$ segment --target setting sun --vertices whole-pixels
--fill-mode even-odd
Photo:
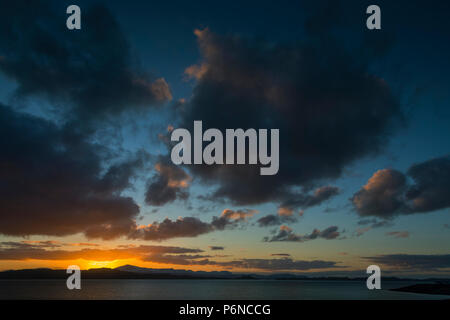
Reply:
[[[113,261],[91,261],[87,262],[86,267],[86,269],[97,268],[115,268],[121,265],[121,260],[115,260]]]

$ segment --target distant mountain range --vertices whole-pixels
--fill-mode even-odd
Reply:
[[[153,269],[144,270],[144,268],[142,268],[131,266],[123,266],[115,269],[103,268],[84,270],[81,273],[83,279],[195,279],[199,278],[216,279],[231,278],[232,274],[228,275],[212,272],[214,273],[196,272],[187,270]],[[69,277],[65,270],[41,269],[26,269],[22,270],[12,270],[0,272],[0,279],[61,279]]]
[[[364,280],[365,282],[366,277],[329,276],[310,276],[291,274],[241,274],[224,271],[198,271],[174,269],[160,269],[144,268],[131,265],[125,265],[114,269],[106,268],[102,268],[82,270],[82,278],[87,279],[231,279],[268,280]],[[65,270],[61,269],[56,270],[46,268],[36,269],[11,270],[0,272],[0,279],[66,279],[68,275]],[[429,278],[425,281],[446,282],[450,280]],[[383,280],[406,280],[396,277],[383,277]],[[411,280],[424,281],[424,279],[406,279]]]
[[[198,271],[174,269],[156,269],[139,267],[131,265],[125,265],[114,269],[120,271],[143,275],[154,275],[159,274],[159,275],[163,274],[180,276],[199,277],[203,277],[226,278],[231,278],[237,276],[232,273],[227,271],[213,271],[209,272],[205,271]]]

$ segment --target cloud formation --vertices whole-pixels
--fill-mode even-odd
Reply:
[[[407,231],[393,231],[391,232],[387,232],[386,235],[391,236],[395,238],[408,238],[410,235],[411,234]]]
[[[396,212],[404,205],[402,197],[406,187],[406,177],[401,172],[390,169],[384,169],[376,172],[369,180],[365,186],[353,196],[352,201],[358,213],[362,216],[377,216],[381,217],[393,215]]]
[[[4,137],[14,136],[14,139],[1,139],[0,144],[1,163],[0,168],[0,208],[0,233],[13,236],[44,235],[62,236],[82,233],[88,238],[112,239],[122,236],[128,238],[160,241],[180,237],[193,237],[214,231],[237,227],[245,222],[258,211],[249,209],[239,210],[225,210],[210,222],[204,222],[197,218],[187,217],[174,220],[168,219],[145,226],[139,226],[135,223],[139,213],[139,208],[132,199],[121,195],[124,190],[130,186],[131,178],[135,176],[145,161],[145,154],[138,154],[127,160],[111,165],[104,170],[102,158],[98,151],[99,147],[82,134],[75,134],[70,128],[58,126],[52,122],[23,113],[19,113],[4,105],[0,105],[0,135]],[[157,181],[163,181],[165,189],[177,190],[185,187],[191,179],[182,169],[159,162],[156,165],[158,173]],[[159,200],[168,199],[166,194],[159,194]]]
[[[107,8],[101,5],[87,6],[83,7],[83,32],[71,32],[61,21],[62,16],[57,12],[65,12],[64,4],[60,3],[40,0],[31,2],[22,0],[12,2],[4,1],[0,4],[0,71],[17,82],[16,95],[21,97],[34,96],[41,96],[53,102],[60,102],[65,109],[67,119],[76,121],[80,125],[118,115],[125,111],[139,111],[155,106],[171,99],[171,93],[169,87],[163,78],[157,79],[146,72],[135,62],[129,43],[116,20]]]
[[[303,193],[289,199],[282,204],[282,207],[293,208],[300,208],[304,209],[322,204],[324,202],[339,194],[340,191],[339,188],[332,186],[324,186],[318,188],[311,194]]]
[[[316,189],[312,194],[307,193],[299,194],[282,203],[278,210],[277,214],[270,214],[260,218],[257,222],[260,227],[279,226],[283,224],[288,224],[297,222],[299,217],[303,216],[304,212],[304,209],[314,206],[319,205],[325,201],[338,194],[339,194],[339,188],[331,186],[325,186]],[[296,208],[303,208],[298,212],[298,216],[293,215]]]
[[[66,11],[63,3],[39,0],[31,2],[20,0],[13,2],[0,2],[0,72],[13,80],[16,85],[15,97],[28,103],[27,97],[38,97],[45,101],[36,105],[28,104],[24,109],[33,111],[34,116],[4,105],[0,105],[0,178],[0,233],[13,236],[44,235],[63,236],[82,232],[86,237],[109,239],[127,235],[135,229],[139,208],[131,197],[122,196],[122,192],[130,186],[131,180],[147,159],[144,153],[131,157],[121,154],[120,161],[114,158],[114,145],[98,143],[97,131],[106,127],[99,120],[117,119],[124,115],[144,111],[157,106],[171,99],[171,93],[165,80],[155,78],[138,65],[132,54],[131,48],[119,25],[108,9],[100,5],[83,7],[83,32],[72,32],[66,29],[59,13]]]
[[[168,159],[165,157],[160,159],[160,160],[155,166],[157,173],[149,182],[145,196],[145,200],[148,205],[161,206],[174,201],[177,199],[187,199],[189,194],[187,189],[192,179],[181,167],[175,165]]]
[[[358,220],[358,225],[364,226],[365,225],[369,225],[371,229],[372,228],[377,228],[389,226],[392,226],[392,223],[389,221],[383,220],[379,220],[374,218],[372,219],[363,219],[359,221]]]
[[[222,246],[209,246],[209,249],[215,251],[219,250],[223,250],[226,248]]]
[[[24,240],[19,242],[15,241],[10,241],[0,242],[0,247],[5,247],[21,249],[38,248],[52,248],[50,249],[58,248],[63,246],[63,243],[56,241],[51,240],[47,241],[38,241]]]
[[[311,234],[301,235],[295,234],[292,229],[284,225],[280,227],[277,233],[270,237],[265,237],[262,241],[269,242],[276,242],[280,241],[293,242],[304,242],[321,238],[328,240],[336,239],[340,236],[341,232],[339,231],[337,226],[332,226],[325,229],[321,231],[317,229],[314,229]]]
[[[226,228],[232,228],[236,227],[240,224],[247,221],[247,219],[258,213],[258,211],[249,209],[239,210],[234,211],[229,209],[225,209],[219,217],[214,217],[211,223],[212,227],[218,230],[223,230]]]
[[[275,254],[271,254],[271,256],[286,257],[292,256],[290,254],[286,253],[273,253]]]
[[[400,269],[409,270],[413,270],[430,271],[442,269],[448,269],[450,266],[450,254],[432,254],[428,255],[414,254],[389,254],[385,255],[380,255],[376,256],[364,257],[364,259],[369,260],[377,264],[384,265],[395,268]]]
[[[243,259],[227,261],[219,261],[211,260],[207,258],[203,259],[201,255],[192,255],[178,256],[166,255],[152,255],[148,257],[146,261],[149,261],[157,263],[170,263],[184,265],[199,265],[203,266],[207,265],[226,268],[247,269],[254,269],[268,271],[302,271],[320,269],[341,268],[336,262],[332,261],[315,260],[311,261],[300,260],[296,260],[289,258],[265,259]]]
[[[260,227],[279,226],[283,224],[287,224],[294,223],[298,221],[298,217],[302,217],[304,213],[303,209],[298,211],[298,216],[295,215],[295,211],[292,207],[286,206],[280,206],[278,209],[277,214],[270,214],[263,217],[257,220],[257,223]]]
[[[272,214],[262,217],[256,221],[260,227],[280,226],[279,225],[290,223],[294,223],[297,222],[297,217],[296,217],[292,215],[282,215],[278,214],[276,215]]]
[[[61,249],[51,250],[47,247],[39,245],[25,245],[20,242],[9,242],[7,243],[0,243],[0,260],[26,260],[30,259],[39,260],[72,260],[81,259],[95,261],[110,261],[120,259],[128,259],[135,258],[143,260],[148,256],[158,254],[192,254],[201,253],[203,250],[179,247],[167,246],[152,246],[144,245],[126,248],[102,249],[95,249],[87,248],[79,250],[67,250]]]
[[[89,141],[87,137],[66,127],[59,127],[52,122],[23,113],[19,113],[8,107],[0,104],[0,148],[0,233],[13,236],[40,235],[63,236],[82,232],[88,237],[96,237],[108,239],[127,234],[134,226],[134,221],[139,212],[139,208],[132,199],[121,195],[122,191],[129,187],[131,179],[143,165],[143,159],[140,155],[104,168],[101,153],[102,148]],[[5,137],[15,137],[10,140]]]
[[[8,107],[0,104],[0,136],[15,138],[0,140],[0,225],[0,233],[13,236],[44,235],[61,236],[82,233],[88,238],[112,239],[122,236],[133,239],[155,240],[159,241],[177,237],[193,237],[217,230],[236,227],[257,212],[253,210],[226,210],[218,217],[207,223],[192,217],[180,218],[174,221],[169,219],[146,226],[137,226],[136,221],[140,210],[133,199],[121,195],[124,190],[130,186],[130,181],[143,166],[146,154],[138,154],[127,160],[113,164],[105,169],[99,146],[91,142],[85,135],[76,133],[64,126],[60,127],[52,122],[23,113],[19,113]],[[167,189],[182,188],[189,178],[181,169],[159,163],[157,167],[160,181],[164,181]]]
[[[211,256],[203,254],[203,250],[189,248],[169,246],[150,246],[146,245],[134,246],[128,246],[125,248],[101,249],[95,249],[87,248],[79,250],[66,250],[58,248],[54,249],[38,244],[25,244],[21,242],[5,242],[0,244],[0,260],[26,260],[30,259],[39,260],[74,260],[81,259],[93,261],[111,261],[119,259],[138,259],[142,261],[165,264],[184,265],[207,265],[226,268],[255,269],[270,271],[301,271],[319,269],[340,268],[336,262],[319,260],[307,261],[288,258],[266,259],[242,259],[226,261],[222,261],[210,260]]]
[[[326,188],[314,198],[293,191],[292,187],[305,187],[306,192],[314,185],[325,179],[333,179],[340,176],[345,166],[362,157],[382,149],[392,131],[402,119],[401,107],[386,82],[369,72],[370,59],[358,50],[349,50],[343,46],[341,41],[335,41],[332,32],[334,19],[322,21],[324,27],[320,37],[308,30],[301,42],[294,44],[267,42],[230,35],[226,36],[216,34],[207,29],[195,31],[203,59],[199,65],[186,69],[186,73],[196,80],[192,98],[183,105],[180,127],[191,129],[194,120],[202,119],[204,126],[224,130],[228,128],[280,128],[280,171],[276,176],[260,177],[255,166],[205,166],[199,165],[190,167],[194,176],[219,185],[212,197],[230,200],[237,204],[253,204],[273,201],[306,207],[318,204],[323,199],[336,194],[336,189]]]
[[[138,239],[160,241],[174,238],[187,237],[194,237],[216,231],[221,231],[238,227],[247,221],[247,219],[257,213],[257,211],[248,209],[235,211],[225,208],[219,217],[215,216],[212,218],[211,222],[205,222],[195,217],[179,217],[178,219],[174,220],[167,218],[161,222],[157,222],[147,225],[139,226],[134,230],[128,234],[128,238],[133,239]]]
[[[358,220],[358,225],[364,227],[357,228],[354,234],[357,238],[361,236],[370,230],[380,228],[393,226],[392,222],[388,220],[379,220],[375,218],[371,219],[363,219],[359,221]]]
[[[210,223],[206,223],[195,217],[180,217],[176,220],[172,220],[168,218],[159,223],[155,222],[146,226],[141,226],[129,235],[129,238],[134,239],[138,239],[159,241],[181,237],[194,237],[211,232],[214,230]]]
[[[373,216],[385,219],[389,219],[402,214],[426,213],[450,207],[450,157],[444,156],[413,165],[405,174],[396,170],[390,169],[379,170],[370,178],[366,185],[361,188],[351,199],[357,213],[361,216]],[[408,184],[408,179],[413,181]]]
[[[309,261],[301,260],[297,260],[289,258],[281,258],[279,259],[249,259],[235,260],[227,262],[218,263],[218,265],[226,267],[230,267],[244,269],[257,269],[275,271],[301,271],[318,269],[339,268],[341,266],[337,266],[337,262],[330,261],[316,260]]]

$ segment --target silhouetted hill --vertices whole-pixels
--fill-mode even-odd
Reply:
[[[0,272],[0,279],[52,279],[67,278],[68,276],[65,270],[41,269],[25,269],[23,270],[11,270]]]
[[[394,289],[391,290],[393,291],[405,292],[416,293],[428,294],[443,295],[450,295],[450,283],[437,283],[433,284],[417,284],[405,287]]]
[[[366,277],[327,276],[310,276],[291,274],[238,274],[225,271],[197,271],[177,269],[159,269],[145,268],[129,265],[125,265],[114,269],[104,268],[82,270],[82,278],[87,279],[231,279],[268,280],[308,280],[312,281],[319,280],[333,280],[340,281],[344,280],[351,281],[366,281]],[[0,279],[67,279],[68,275],[65,270],[56,270],[44,268],[36,269],[12,270],[0,272]],[[395,281],[404,280],[422,282],[426,281],[429,282],[444,283],[449,280],[441,279],[405,279],[394,277],[382,277],[383,281]]]
[[[117,269],[100,268],[96,269],[82,270],[82,277],[85,279],[187,279],[204,278],[211,279],[221,279],[226,278],[211,274],[212,275],[207,274],[195,275],[195,273],[174,273],[167,270],[162,270],[159,272],[155,271],[150,273],[122,271]],[[0,272],[0,279],[65,279],[69,276],[65,270],[39,269],[28,269],[24,270],[13,270]]]
[[[134,273],[143,275],[144,274],[167,274],[180,276],[199,277],[203,277],[226,278],[232,278],[237,276],[232,273],[227,271],[213,271],[209,272],[205,271],[197,271],[178,269],[159,269],[145,268],[129,265],[125,265],[117,268],[115,270]]]

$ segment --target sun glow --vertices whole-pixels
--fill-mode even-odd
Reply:
[[[87,269],[96,268],[115,268],[122,265],[121,260],[114,260],[112,261],[91,261],[87,262],[86,267]]]

